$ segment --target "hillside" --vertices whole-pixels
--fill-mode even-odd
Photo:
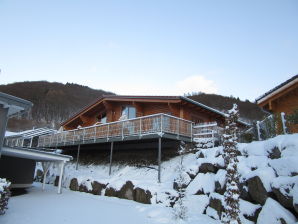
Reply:
[[[34,105],[30,114],[18,119],[10,119],[8,126],[8,130],[15,131],[31,128],[34,126],[45,126],[45,125],[57,128],[60,122],[68,118],[71,114],[105,94],[114,94],[106,91],[92,89],[86,86],[70,83],[63,84],[61,83],[42,81],[37,81],[35,82],[22,82],[5,85],[0,85],[0,91],[9,94],[31,101]]]
[[[221,111],[225,112],[231,108],[234,103],[236,103],[239,107],[240,113],[240,117],[250,123],[257,120],[262,120],[267,114],[258,107],[258,105],[247,100],[242,102],[239,98],[223,96],[214,94],[197,93],[197,94],[188,95],[189,98]]]

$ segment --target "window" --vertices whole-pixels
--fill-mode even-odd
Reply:
[[[127,106],[122,108],[122,112],[121,116],[126,115],[127,119],[137,118],[136,117],[136,111],[135,107]]]
[[[107,122],[107,118],[106,113],[104,113],[100,115],[99,118],[99,122],[102,123],[106,123]]]

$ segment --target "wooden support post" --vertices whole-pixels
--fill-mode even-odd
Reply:
[[[112,164],[113,152],[114,142],[111,142],[110,157],[109,171],[109,175],[111,175]]]
[[[158,183],[162,182],[161,181],[161,138],[159,138],[158,143]]]
[[[58,190],[58,194],[61,194],[62,192],[62,188],[61,190],[62,185],[62,181],[64,172],[64,167],[65,163],[63,160],[60,164],[60,173],[59,177]]]
[[[78,170],[78,166],[80,153],[80,143],[78,146],[77,156],[76,165],[76,170]]]

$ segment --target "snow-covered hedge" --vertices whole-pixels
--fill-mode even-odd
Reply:
[[[11,183],[4,178],[0,178],[0,215],[3,215],[7,209],[8,201],[10,197],[10,192],[9,188]]]

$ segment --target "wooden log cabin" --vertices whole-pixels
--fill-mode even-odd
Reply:
[[[293,114],[292,113],[296,110],[298,110],[298,75],[296,75],[291,78],[272,89],[256,99],[257,104],[264,109],[274,114],[283,112],[287,115]],[[290,130],[291,134],[293,132],[298,133],[298,125],[290,125]]]
[[[217,122],[218,126],[223,126],[226,114],[185,97],[177,96],[130,96],[106,95],[76,113],[67,120],[61,123],[60,132],[53,134],[39,137],[38,146],[48,148],[60,148],[66,150],[77,149],[77,165],[79,160],[80,151],[91,149],[98,152],[105,149],[110,149],[110,173],[115,142],[118,151],[124,152],[126,149],[131,150],[136,150],[136,154],[142,154],[143,150],[157,148],[158,174],[158,178],[160,182],[161,149],[171,148],[176,150],[182,140],[187,143],[193,142],[194,123],[213,122]],[[246,126],[244,122],[239,122],[239,126]]]
[[[97,143],[125,141],[157,138],[161,136],[166,139],[182,140],[187,142],[191,142],[193,138],[193,125],[197,123],[212,122],[216,122],[219,126],[223,126],[226,114],[210,107],[182,96],[130,96],[106,95],[97,100],[76,113],[67,120],[61,123],[60,133],[41,137],[39,141],[39,146],[44,147],[64,147],[76,145],[81,141],[84,145]],[[241,127],[248,125],[239,121]]]
[[[216,121],[222,125],[224,121],[224,113],[194,101],[186,97],[168,96],[123,96],[112,95],[108,96],[104,96],[100,99],[84,108],[67,120],[60,124],[64,130],[72,130],[81,127],[87,127],[96,124],[114,122],[118,121],[123,116],[129,119],[157,114],[165,114],[197,123]]]

